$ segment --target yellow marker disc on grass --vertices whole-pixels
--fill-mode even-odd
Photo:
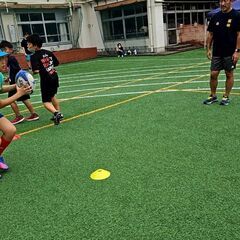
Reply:
[[[99,170],[94,171],[90,176],[91,179],[96,180],[102,180],[107,179],[110,175],[111,173],[109,171],[102,169],[97,169]]]

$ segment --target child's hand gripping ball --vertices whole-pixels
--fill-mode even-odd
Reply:
[[[32,89],[31,95],[32,94],[34,89],[35,89],[35,80],[32,75],[28,72],[24,70],[21,70],[17,73],[16,78],[16,85],[19,87],[26,86],[30,86]]]

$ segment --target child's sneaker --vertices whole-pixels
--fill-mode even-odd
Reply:
[[[24,119],[27,121],[34,121],[39,120],[39,115],[37,113],[33,113],[32,115]]]
[[[203,103],[204,104],[209,105],[215,102],[218,102],[217,97],[218,96],[214,96],[210,95]]]
[[[15,119],[11,120],[11,123],[15,125],[16,124],[20,123],[26,119],[21,115],[19,117],[18,115]]]
[[[63,114],[59,113],[61,112],[57,112],[55,113],[53,118],[55,119],[53,120],[55,125],[59,125],[60,122],[63,118]]]
[[[49,119],[52,121],[56,120],[55,119],[55,115],[54,115]],[[62,113],[61,112],[60,115],[60,122],[64,117]]]
[[[223,96],[222,101],[221,99],[220,105],[226,106],[229,105],[230,101],[229,97],[227,97]]]
[[[8,166],[4,161],[4,159],[1,155],[0,158],[0,169],[4,171],[6,171],[10,168]]]

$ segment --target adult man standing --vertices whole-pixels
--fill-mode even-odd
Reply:
[[[202,103],[209,105],[213,103],[218,101],[217,98],[216,93],[218,82],[218,77],[221,70],[225,70],[226,79],[225,88],[225,92],[221,101],[220,104],[225,106],[230,103],[229,96],[234,83],[234,76],[233,71],[239,58],[240,50],[240,14],[236,10],[232,9],[232,0],[220,0],[220,5],[221,11],[215,14],[211,19],[208,27],[207,46],[207,56],[211,61],[211,66],[210,85],[211,93],[209,97]]]

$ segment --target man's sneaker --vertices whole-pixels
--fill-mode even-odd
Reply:
[[[227,97],[223,96],[222,101],[221,99],[220,105],[226,106],[229,105],[230,101],[229,97]]]
[[[22,115],[20,115],[15,118],[16,119],[11,120],[11,123],[15,125],[16,124],[23,122],[25,119]]]
[[[209,105],[213,103],[218,102],[217,97],[218,96],[214,96],[210,95],[203,103],[204,104]]]
[[[5,162],[4,163],[4,159],[1,155],[0,158],[0,169],[4,171],[7,171],[9,168]]]
[[[54,123],[55,125],[59,125],[60,121],[63,119],[63,115],[59,112],[57,112],[56,114],[55,112],[53,119],[54,117]]]
[[[32,115],[24,119],[27,121],[34,121],[39,120],[39,115],[37,113],[33,113]]]

